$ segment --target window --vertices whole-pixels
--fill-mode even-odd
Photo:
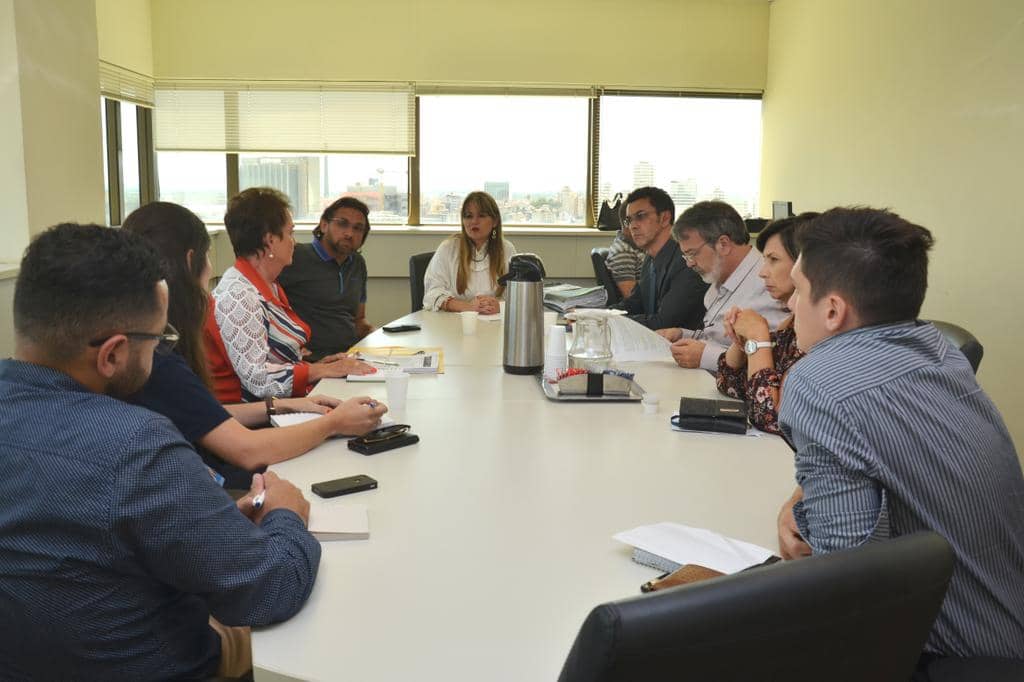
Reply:
[[[474,190],[486,190],[498,201],[504,224],[585,224],[587,210],[588,100],[582,97],[461,95],[420,96],[420,217],[422,223],[460,223],[459,213],[463,196]]]
[[[274,187],[288,196],[292,207],[293,219],[298,222],[317,222],[324,208],[343,194],[361,199],[370,208],[370,224],[405,224],[408,216],[408,162],[405,156],[340,154],[306,155],[240,154],[238,158],[239,189],[257,186]]]
[[[727,201],[744,217],[757,216],[760,177],[761,121],[761,100],[743,99],[623,95],[602,97],[600,107],[600,158],[598,200],[603,201],[618,192],[627,193],[636,187],[654,185],[666,190],[675,201],[677,215],[698,200],[716,199]]]
[[[157,152],[156,157],[159,200],[177,203],[186,206],[205,222],[222,222],[227,202],[227,191],[225,154],[213,152]]]
[[[154,195],[152,169],[151,109],[130,103],[101,97],[101,113],[103,154],[104,162],[105,218],[108,225],[120,225],[126,216],[141,205],[151,200]]]
[[[120,144],[121,156],[121,180],[123,203],[123,216],[126,216],[140,206],[141,180],[140,182],[139,145],[137,119],[137,106],[123,101],[120,104],[121,136]]]

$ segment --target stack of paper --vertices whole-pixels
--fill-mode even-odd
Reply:
[[[332,501],[320,504],[312,505],[310,509],[309,524],[308,529],[319,541],[346,540],[355,540],[368,539],[370,534],[367,509],[366,505],[352,504],[340,505]]]
[[[568,284],[556,284],[544,287],[544,303],[546,307],[563,312],[575,308],[602,308],[607,304],[608,294],[603,286],[584,287]]]
[[[286,427],[304,423],[311,420],[322,418],[324,416],[317,413],[299,412],[294,413],[272,415],[270,418],[271,424],[276,427]],[[378,428],[389,426],[395,423],[393,419],[386,415],[381,418]],[[337,438],[347,439],[355,436],[338,434],[333,437]]]
[[[381,347],[363,347],[349,349],[352,356],[374,366],[378,370],[375,374],[359,375],[350,375],[346,377],[348,382],[384,382],[384,373],[391,371],[403,371],[410,374],[430,374],[443,373],[443,351],[439,348],[414,348],[394,346],[383,346]]]
[[[734,573],[754,565],[762,563],[773,555],[771,551],[756,545],[727,537],[709,530],[690,527],[668,521],[636,528],[616,534],[613,538],[635,548],[634,560],[664,570],[686,564],[695,564],[724,573]],[[644,561],[650,558],[646,554],[672,563],[666,564]]]

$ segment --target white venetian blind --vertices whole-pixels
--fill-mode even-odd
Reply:
[[[105,97],[128,102],[147,107],[154,107],[154,80],[150,77],[101,60],[99,64],[100,88],[101,94]]]
[[[359,83],[158,81],[156,85],[156,106],[154,114],[154,139],[157,150],[243,152],[344,153],[413,155],[415,147],[415,91],[409,83]]]

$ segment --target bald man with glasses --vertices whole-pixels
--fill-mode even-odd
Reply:
[[[680,259],[677,247],[672,238],[672,231],[675,209],[672,199],[664,190],[654,187],[643,187],[634,190],[626,198],[623,224],[636,245],[646,253],[638,284],[627,297],[614,307],[626,310],[631,319],[653,330],[669,327],[693,327],[701,324],[705,312],[704,296],[708,286]]]
[[[658,333],[673,343],[672,353],[678,365],[685,368],[702,368],[712,372],[717,371],[719,357],[731,343],[724,329],[724,316],[731,308],[752,309],[766,319],[773,330],[789,315],[785,306],[771,297],[758,274],[763,264],[762,255],[749,244],[750,236],[743,219],[731,205],[718,201],[705,201],[695,204],[682,213],[672,228],[671,233],[689,270],[710,286],[704,296],[705,313],[702,320],[692,326],[680,325],[657,329]]]

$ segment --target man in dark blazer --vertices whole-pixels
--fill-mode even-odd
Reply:
[[[626,198],[623,223],[636,245],[646,253],[639,282],[630,295],[614,307],[626,310],[630,318],[653,330],[671,326],[698,330],[702,325],[705,311],[704,296],[708,286],[682,259],[678,246],[671,236],[671,229],[675,219],[675,208],[672,199],[664,190],[654,187],[644,187],[633,190]]]

